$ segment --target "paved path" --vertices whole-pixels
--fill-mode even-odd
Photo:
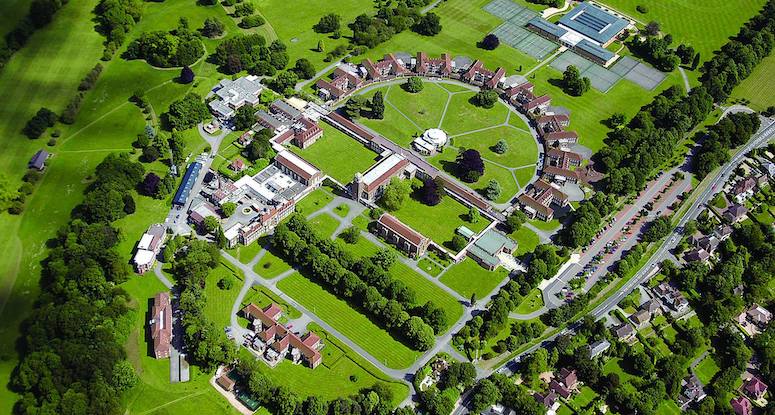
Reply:
[[[157,262],[154,267],[154,273],[163,285],[169,289],[172,289],[173,285],[174,285],[162,271],[162,263],[157,261]]]
[[[679,65],[678,70],[683,80],[684,86],[687,93],[691,90],[691,86],[690,86],[688,78],[683,68]]]

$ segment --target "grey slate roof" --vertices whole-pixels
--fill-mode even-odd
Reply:
[[[628,25],[627,21],[606,12],[590,3],[584,2],[565,15],[559,20],[559,24],[563,25],[596,41],[602,44],[606,43]]]

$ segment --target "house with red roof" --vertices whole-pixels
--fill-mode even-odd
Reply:
[[[376,164],[363,174],[358,173],[350,185],[350,192],[356,199],[365,201],[369,203],[375,203],[382,195],[385,188],[393,177],[398,177],[402,179],[409,179],[413,178],[417,168],[412,164],[403,156],[397,153],[393,153]]]
[[[445,53],[441,54],[440,58],[429,58],[425,52],[417,52],[415,71],[418,75],[431,77],[435,76],[440,77],[449,77],[453,71],[451,55]]]
[[[505,74],[505,68],[499,67],[493,71],[486,68],[482,62],[477,60],[462,74],[461,79],[468,83],[490,89],[495,88],[501,80]]]
[[[730,404],[733,410],[736,415],[752,415],[753,409],[751,402],[745,397],[740,396],[730,400]]]
[[[282,311],[278,304],[273,303],[261,309],[251,302],[241,310],[241,314],[250,321],[254,332],[254,336],[246,340],[254,350],[258,352],[270,366],[275,366],[285,357],[289,358],[294,364],[306,363],[311,368],[317,367],[322,361],[322,356],[319,350],[323,347],[320,337],[313,332],[309,332],[301,337],[282,324],[278,323],[278,319],[282,316]]]
[[[395,245],[401,250],[407,253],[412,257],[418,257],[423,255],[426,251],[431,242],[429,238],[424,236],[398,220],[398,219],[387,213],[383,213],[376,223],[376,233],[390,243]]]
[[[383,80],[390,79],[395,77],[408,75],[412,72],[391,53],[384,55],[383,59],[375,63],[368,58],[362,61],[362,65],[366,70],[368,79],[373,80]]]
[[[356,70],[348,67],[344,68],[339,65],[333,72],[331,80],[319,79],[316,84],[319,96],[325,100],[337,100],[351,93],[358,88],[364,83],[364,79],[360,77]]]
[[[561,207],[566,206],[569,202],[569,198],[563,191],[542,179],[535,182],[529,190],[518,197],[518,202],[528,217],[549,221],[553,218],[554,210],[551,206],[554,205]]]
[[[169,293],[167,292],[160,292],[154,296],[151,311],[150,330],[154,355],[156,359],[166,358],[170,357],[171,342],[172,336],[172,310]]]
[[[755,400],[759,400],[763,398],[766,393],[767,393],[768,387],[762,380],[755,376],[752,377],[745,381],[743,385],[743,389],[748,396]]]

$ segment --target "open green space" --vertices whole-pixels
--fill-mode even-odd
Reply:
[[[775,54],[771,54],[756,66],[750,76],[743,81],[732,91],[731,100],[738,100],[743,99],[749,102],[747,105],[757,111],[761,111],[770,106],[775,105],[775,77]]]
[[[448,0],[441,3],[432,11],[440,17],[443,30],[437,35],[432,37],[422,36],[407,30],[394,36],[388,41],[367,52],[365,56],[372,59],[380,59],[384,54],[399,51],[405,51],[413,55],[419,51],[424,51],[430,56],[438,56],[442,53],[449,53],[453,56],[464,55],[474,59],[479,59],[488,67],[492,69],[499,66],[503,67],[510,73],[522,66],[523,73],[535,65],[537,61],[513,48],[503,45],[491,51],[483,49],[477,47],[477,42],[482,41],[483,35],[490,32],[502,23],[500,19],[481,8],[492,0]]]
[[[538,155],[538,149],[535,140],[530,133],[506,126],[502,126],[495,128],[464,135],[457,136],[452,139],[455,147],[461,148],[474,149],[478,151],[483,158],[508,167],[522,167],[527,165],[531,166],[536,163]],[[500,140],[504,140],[508,144],[508,149],[504,154],[499,154],[494,151],[494,147]]]
[[[463,312],[462,306],[457,299],[432,282],[427,279],[405,264],[398,259],[392,266],[389,271],[394,278],[401,281],[413,290],[417,296],[415,301],[417,305],[422,305],[429,301],[435,304],[443,310],[447,316],[448,323],[451,324],[459,319]],[[360,237],[356,244],[350,244],[340,241],[340,245],[346,250],[359,257],[367,257],[372,255],[378,251],[380,247],[364,237]],[[401,254],[396,252],[396,255],[400,257]],[[393,250],[390,246],[388,249]]]
[[[701,55],[702,61],[708,60],[714,51],[718,49],[728,41],[728,37],[735,35],[743,24],[758,12],[765,3],[765,0],[740,0],[733,2],[721,0],[711,0],[700,2],[689,0],[605,0],[603,3],[640,21],[643,25],[653,20],[660,23],[662,31],[672,35],[676,44],[685,43],[694,47]],[[641,13],[636,10],[637,5],[645,5],[648,13]]]
[[[405,147],[409,147],[414,138],[423,132],[396,109],[392,106],[386,104],[383,119],[374,119],[362,117],[356,121],[362,124],[394,142]],[[367,97],[372,97],[375,91],[370,91],[363,95]]]
[[[333,236],[340,223],[337,219],[327,213],[322,213],[310,219],[310,223],[320,237],[329,237]]]
[[[515,310],[516,313],[521,314],[528,314],[536,311],[543,307],[544,303],[541,291],[538,289],[533,289],[524,297],[522,301]]]
[[[579,389],[579,393],[574,396],[571,400],[572,405],[580,409],[585,407],[593,401],[598,395],[594,390],[587,386],[583,386]]]
[[[324,346],[321,350],[323,360],[321,365],[316,368],[312,369],[304,365],[295,365],[289,360],[283,361],[274,368],[270,368],[263,363],[259,365],[261,372],[278,384],[286,386],[303,397],[315,395],[327,400],[332,400],[343,396],[354,395],[361,389],[373,386],[376,382],[383,382],[392,390],[395,396],[393,405],[398,405],[408,391],[407,386],[388,377],[337,339],[312,322],[307,328],[320,336]],[[250,358],[256,358],[244,350],[243,356]]]
[[[461,81],[454,81],[446,80],[443,82],[436,82],[436,85],[452,93],[460,92],[464,92],[471,91],[472,86],[466,84],[456,83]]]
[[[441,122],[444,108],[449,97],[449,92],[434,83],[424,82],[424,86],[423,90],[417,93],[411,93],[406,91],[401,87],[397,85],[389,87],[386,98],[390,105],[394,106],[406,117],[422,129],[437,128]]]
[[[246,264],[253,260],[263,247],[259,242],[255,242],[248,245],[244,245],[240,244],[233,248],[227,250],[228,253],[243,263]]]
[[[475,293],[478,299],[483,298],[495,289],[499,283],[503,281],[508,275],[508,271],[500,267],[494,271],[488,271],[471,259],[466,257],[463,261],[453,266],[449,269],[440,277],[440,281],[460,294],[465,298],[470,298]]]
[[[509,110],[504,104],[497,102],[494,107],[489,109],[475,106],[469,100],[476,94],[473,92],[465,92],[454,94],[450,100],[447,113],[442,123],[442,129],[451,136],[495,126],[506,123]]]
[[[242,286],[242,281],[244,277],[239,270],[235,268],[228,262],[221,262],[218,266],[209,273],[207,277],[204,294],[207,300],[204,313],[207,318],[214,322],[217,328],[221,328],[230,326],[231,318],[231,310]],[[224,278],[232,280],[232,287],[227,290],[221,289],[218,285],[219,281]]]
[[[558,219],[554,219],[550,221],[534,220],[529,220],[528,222],[537,229],[549,232],[553,231],[559,228],[561,225]]]
[[[518,184],[510,170],[493,163],[484,158],[484,174],[474,183],[462,183],[481,194],[482,195],[490,180],[494,180],[498,182],[501,188],[501,193],[494,201],[498,203],[503,203],[508,201],[516,194],[519,189]],[[445,171],[451,175],[454,175],[457,169],[456,159],[458,155],[458,151],[450,147],[446,147],[442,152],[435,155],[428,159],[432,164],[440,169]],[[533,168],[530,168],[531,173]]]
[[[669,415],[678,415],[682,413],[675,401],[671,400],[665,400],[656,408],[656,413],[660,414]]]
[[[635,378],[635,376],[631,374],[626,372],[622,367],[622,358],[612,358],[605,363],[603,367],[603,374],[616,373],[619,377],[622,383],[628,382],[630,380]]]
[[[641,87],[627,80],[622,79],[611,89],[606,94],[592,88],[580,97],[572,97],[563,92],[557,81],[561,79],[562,73],[547,65],[532,73],[529,81],[536,85],[535,89],[538,94],[549,94],[552,98],[552,105],[567,107],[571,113],[571,122],[568,130],[578,131],[579,137],[579,143],[596,152],[604,146],[603,140],[610,129],[603,122],[616,112],[625,114],[629,119],[636,114],[640,107],[650,102],[656,94],[672,85],[683,85],[679,75],[676,71],[672,73],[653,91],[646,91]]]
[[[377,155],[354,139],[326,123],[322,122],[320,124],[324,132],[323,136],[308,148],[302,150],[292,145],[291,150],[336,180],[343,184],[351,182],[356,172],[365,172],[375,161]]]
[[[251,303],[255,304],[262,308],[270,305],[273,303],[277,304],[283,309],[283,316],[280,320],[287,319],[295,319],[301,317],[302,313],[267,288],[262,286],[253,286],[251,290],[246,294],[242,301],[242,305],[243,307]]]
[[[480,232],[489,224],[489,220],[482,218],[476,223],[470,223],[467,217],[469,209],[465,206],[450,197],[443,197],[441,202],[434,206],[428,206],[411,196],[400,209],[391,213],[405,224],[439,244],[451,241],[455,233],[456,228],[463,225],[476,232]],[[428,218],[435,218],[429,221]]]
[[[420,355],[393,338],[388,332],[382,329],[369,320],[369,318],[353,309],[346,303],[298,273],[294,274],[281,280],[277,285],[281,290],[319,317],[387,366],[393,368],[402,368],[407,367]]]
[[[333,200],[333,196],[322,188],[318,188],[306,196],[296,204],[296,212],[304,215],[308,215],[324,207]]]
[[[701,361],[697,365],[693,370],[696,375],[700,381],[704,384],[708,384],[716,373],[719,372],[720,369],[711,355],[708,355]]]
[[[441,273],[442,269],[439,265],[427,258],[422,258],[418,263],[418,267],[431,276],[436,277]]]
[[[262,258],[258,261],[254,267],[254,271],[261,277],[269,279],[276,277],[285,272],[291,269],[291,265],[287,263],[268,249],[264,254]]]
[[[349,212],[351,206],[345,203],[342,203],[334,208],[334,213],[338,216],[342,217],[346,217]]]
[[[526,227],[523,226],[517,231],[511,234],[511,238],[517,241],[518,245],[517,249],[514,253],[515,256],[519,256],[533,251],[540,242],[538,235],[534,232]]]
[[[31,1],[32,0],[5,0],[0,6],[0,31],[0,35],[4,36],[5,34],[14,29],[20,20],[27,15]]]

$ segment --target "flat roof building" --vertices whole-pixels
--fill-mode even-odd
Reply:
[[[468,255],[483,267],[489,270],[494,270],[500,263],[498,256],[502,253],[511,254],[517,249],[517,243],[503,234],[492,229],[490,229],[483,234],[482,237],[475,241],[467,251]]]
[[[235,80],[227,79],[223,79],[219,83],[213,90],[218,99],[211,101],[209,105],[211,110],[220,118],[231,118],[239,108],[247,104],[254,105],[258,104],[260,95],[263,89],[258,76],[250,75]]]
[[[176,205],[181,206],[185,205],[188,200],[191,191],[198,178],[202,165],[200,162],[194,162],[189,165],[184,175],[181,183],[173,199],[173,204]]]
[[[562,17],[558,23],[560,27],[566,28],[577,32],[601,45],[606,46],[629,25],[629,22],[605,11],[588,2],[583,2]]]

